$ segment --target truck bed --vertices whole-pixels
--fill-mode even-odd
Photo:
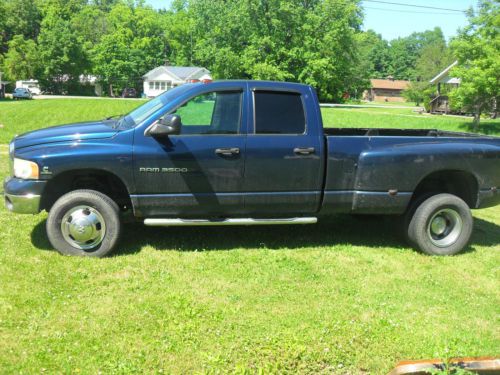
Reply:
[[[324,134],[327,136],[377,136],[400,137],[445,137],[474,138],[481,137],[481,135],[468,133],[445,131],[434,129],[404,129],[382,128],[324,128]]]
[[[493,187],[499,186],[500,182],[497,165],[499,137],[426,129],[324,128],[325,140],[328,153],[327,157],[326,174],[322,212],[327,213],[337,212],[384,213],[400,214],[404,212],[412,197],[413,193],[424,179],[434,175],[439,177],[443,172],[468,174],[476,181],[479,195],[486,194]],[[476,202],[471,205],[476,207]]]

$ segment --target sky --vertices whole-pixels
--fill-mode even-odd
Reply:
[[[400,37],[405,37],[416,31],[421,31],[432,29],[437,26],[440,26],[446,38],[448,39],[456,34],[457,29],[466,25],[467,21],[465,14],[460,12],[409,7],[405,6],[390,4],[386,4],[386,2],[407,4],[451,9],[454,10],[464,10],[476,5],[477,0],[381,0],[381,2],[370,0],[364,0],[362,4],[365,10],[364,24],[363,27],[364,30],[372,29],[376,32],[382,35],[384,39],[390,40]],[[156,8],[168,8],[172,0],[146,0],[146,2]]]

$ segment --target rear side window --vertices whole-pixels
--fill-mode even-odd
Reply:
[[[301,95],[296,93],[264,91],[257,91],[254,93],[255,103],[255,134],[304,134],[306,125],[305,116]]]

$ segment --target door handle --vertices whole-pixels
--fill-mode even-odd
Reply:
[[[298,155],[309,155],[314,153],[315,152],[315,148],[311,147],[305,148],[302,148],[298,147],[293,149],[294,153]]]
[[[240,149],[238,148],[218,148],[214,151],[217,155],[228,156],[238,155],[240,153]]]

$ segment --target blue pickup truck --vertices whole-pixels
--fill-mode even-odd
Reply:
[[[400,215],[409,242],[425,253],[436,255],[450,255],[461,251],[469,241],[473,226],[470,209],[492,206],[500,203],[500,138],[434,130],[366,129],[323,128],[318,98],[313,88],[299,84],[257,81],[222,81],[206,84],[186,84],[164,93],[126,115],[99,121],[52,127],[17,136],[10,144],[11,176],[4,183],[5,204],[12,212],[32,214],[48,210],[47,235],[52,245],[62,254],[102,257],[118,246],[123,218],[131,216],[149,226],[177,226],[313,224],[322,216],[340,213]]]

